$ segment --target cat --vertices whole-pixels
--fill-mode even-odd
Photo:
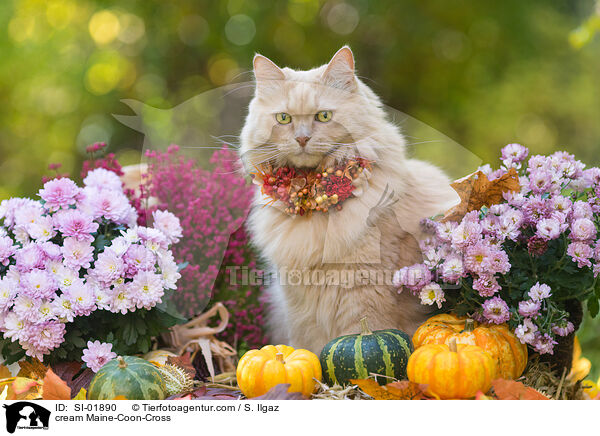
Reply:
[[[306,169],[319,169],[360,156],[372,162],[372,171],[365,171],[356,182],[355,196],[345,201],[341,210],[314,213],[309,216],[293,216],[286,213],[282,205],[264,206],[268,201],[257,188],[247,225],[253,243],[280,278],[266,290],[269,304],[267,322],[270,341],[319,352],[326,343],[338,336],[360,332],[359,321],[365,315],[372,330],[398,328],[411,335],[432,311],[432,307],[423,305],[408,291],[399,292],[391,283],[391,273],[401,267],[420,262],[422,258],[418,244],[421,220],[445,211],[457,203],[458,197],[450,187],[448,177],[434,165],[406,157],[405,140],[398,127],[387,119],[380,98],[355,75],[354,55],[349,47],[343,46],[327,64],[304,72],[280,67],[264,56],[257,54],[253,61],[256,87],[241,134],[240,157],[248,173],[267,164],[274,167],[289,166]],[[323,272],[335,278],[349,272],[355,277],[353,281],[328,280],[324,282],[299,281],[296,276]],[[386,273],[386,280],[356,280],[357,271],[373,271]]]

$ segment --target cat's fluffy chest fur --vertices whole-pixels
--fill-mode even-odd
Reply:
[[[276,208],[262,207],[260,197],[250,214],[248,224],[254,243],[278,274],[277,279],[267,290],[270,304],[268,318],[271,341],[308,349],[318,353],[329,340],[342,335],[359,332],[359,318],[367,316],[372,329],[398,328],[411,335],[432,308],[420,305],[417,299],[407,292],[399,294],[390,282],[392,273],[401,267],[420,261],[420,252],[415,238],[418,234],[418,224],[421,218],[437,214],[446,208],[448,197],[436,195],[447,182],[443,174],[433,167],[418,161],[406,161],[405,171],[415,177],[408,182],[410,193],[398,194],[399,200],[394,206],[395,217],[388,214],[380,217],[374,228],[367,224],[369,211],[383,192],[390,179],[380,168],[375,168],[369,186],[362,197],[347,200],[342,211],[325,214],[315,214],[311,217],[290,217]],[[372,262],[379,257],[380,263]],[[333,283],[327,283],[329,277]]]
[[[328,65],[306,72],[283,71],[265,58],[255,58],[257,88],[242,135],[241,155],[247,168],[254,168],[271,155],[270,162],[276,165],[306,165],[326,159],[332,144],[343,144],[335,150],[338,161],[357,154],[374,161],[369,183],[357,191],[362,195],[346,200],[341,211],[317,212],[309,216],[290,216],[277,207],[263,207],[267,200],[257,191],[248,222],[252,240],[272,269],[279,274],[278,279],[267,291],[269,299],[268,325],[271,341],[308,349],[316,353],[330,340],[340,335],[359,332],[359,318],[367,316],[372,329],[399,328],[411,334],[431,310],[406,291],[400,294],[391,284],[391,276],[396,269],[420,261],[418,243],[420,219],[444,212],[458,200],[445,175],[433,165],[405,158],[405,140],[394,124],[387,121],[379,100],[371,90],[354,77],[353,57],[348,48],[342,48]],[[334,107],[332,123],[320,124],[303,115]],[[293,121],[287,125],[277,125],[272,114],[278,112],[287,112]],[[298,145],[297,135],[311,137],[307,145]],[[393,201],[381,201],[392,193]],[[316,87],[323,84],[329,87],[324,91]],[[261,77],[268,85],[261,85]]]

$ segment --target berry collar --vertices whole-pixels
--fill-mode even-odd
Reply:
[[[285,211],[292,215],[310,215],[314,211],[326,213],[332,208],[342,210],[342,203],[353,196],[354,180],[358,178],[365,169],[371,170],[371,163],[363,158],[355,157],[341,164],[319,170],[307,170],[290,167],[280,167],[275,169],[269,166],[263,170],[259,169],[252,174],[254,183],[260,185],[262,194],[271,199],[269,205],[281,200],[285,205]]]

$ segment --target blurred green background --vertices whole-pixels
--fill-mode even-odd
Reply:
[[[600,27],[600,4],[592,0],[423,1],[337,0],[280,0],[242,1],[183,0],[178,2],[121,0],[117,2],[97,0],[1,0],[0,11],[0,198],[34,194],[49,163],[62,161],[64,172],[78,173],[86,144],[104,140],[124,164],[139,162],[143,135],[117,122],[111,114],[132,114],[119,100],[134,99],[159,108],[168,109],[204,91],[235,81],[250,80],[251,57],[258,51],[282,65],[305,69],[326,62],[341,45],[349,43],[355,53],[358,72],[389,106],[406,113],[440,131],[485,160],[495,164],[500,147],[510,142],[521,142],[535,153],[549,153],[558,149],[569,150],[589,165],[600,165],[600,38],[593,36]],[[584,354],[594,359],[594,375],[600,374],[600,325],[587,320],[581,335]]]

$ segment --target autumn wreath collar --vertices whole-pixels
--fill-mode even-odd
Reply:
[[[292,215],[311,215],[313,211],[326,213],[331,209],[341,210],[344,202],[349,198],[353,197],[354,181],[366,170],[371,171],[371,162],[363,158],[354,157],[336,165],[325,168],[318,168],[313,170],[301,169],[287,166],[275,168],[269,165],[252,173],[254,183],[260,185],[262,194],[271,199],[268,205],[281,200],[285,205],[285,212]]]

